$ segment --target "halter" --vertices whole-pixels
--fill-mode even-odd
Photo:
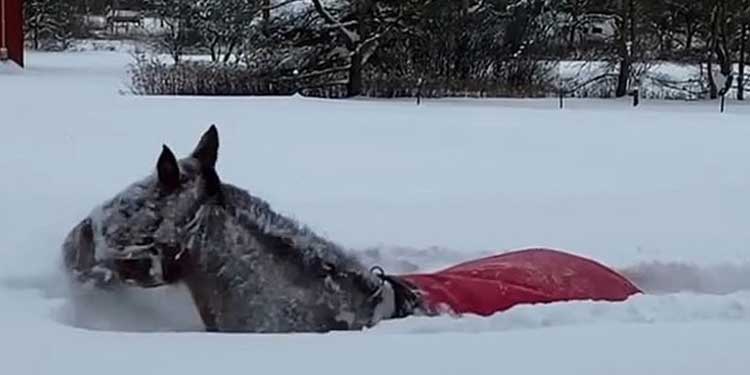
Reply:
[[[165,249],[160,246],[152,245],[139,251],[140,255],[134,256],[132,251],[127,257],[113,258],[105,262],[126,282],[134,283],[147,288],[162,286],[178,280],[181,275],[180,261],[186,253],[187,249],[183,248],[174,255],[169,255],[165,254]],[[144,283],[144,279],[149,281]]]
[[[392,275],[388,275],[382,267],[376,265],[370,268],[370,272],[379,278],[381,282],[378,288],[369,299],[372,299],[381,296],[386,283],[390,286],[394,294],[394,310],[393,315],[389,318],[401,318],[411,315],[416,311],[422,308],[423,305],[420,291],[413,285],[402,279],[397,276]]]

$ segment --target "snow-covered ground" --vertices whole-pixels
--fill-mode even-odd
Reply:
[[[418,107],[411,101],[360,100],[330,101],[305,98],[149,98],[126,95],[128,54],[103,51],[30,55],[24,72],[0,63],[0,255],[0,369],[9,374],[96,373],[118,374],[175,373],[185,374],[230,373],[481,374],[745,374],[750,366],[747,346],[750,336],[750,107],[734,101],[722,115],[716,102],[644,102],[636,110],[625,100],[572,100],[560,111],[555,100],[428,100]],[[63,235],[95,205],[152,170],[163,142],[182,155],[191,150],[201,132],[215,122],[223,138],[218,168],[222,178],[270,201],[274,207],[358,252],[367,262],[381,264],[390,272],[430,270],[481,255],[530,246],[559,247],[607,263],[632,277],[649,293],[622,303],[581,302],[519,307],[490,318],[413,318],[385,323],[369,331],[316,335],[201,334],[196,316],[180,287],[138,292],[117,301],[101,299],[87,307],[72,303],[56,269]]]

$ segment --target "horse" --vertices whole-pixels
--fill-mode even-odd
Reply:
[[[219,145],[218,131],[213,124],[201,137],[193,151],[179,161],[167,145],[163,145],[154,171],[98,206],[69,232],[62,246],[64,267],[73,281],[107,291],[133,287],[152,288],[175,284],[186,286],[206,330],[212,332],[298,333],[366,329],[384,320],[412,316],[459,315],[467,313],[488,316],[522,304],[580,300],[623,301],[642,291],[623,275],[595,261],[563,251],[545,248],[519,250],[473,260],[428,274],[389,275],[379,267],[368,269],[355,257],[337,244],[273,210],[267,202],[240,188],[222,181],[216,169]]]
[[[219,146],[219,134],[215,125],[211,125],[188,156],[178,160],[167,145],[163,145],[153,172],[96,207],[67,234],[62,246],[64,266],[73,280],[107,290],[129,287],[151,288],[179,283],[187,287],[206,330],[210,332],[249,332],[266,333],[321,332],[366,329],[383,320],[405,317],[419,312],[419,298],[413,289],[378,269],[369,269],[341,246],[315,233],[310,229],[274,211],[269,203],[240,188],[222,181],[216,169]]]

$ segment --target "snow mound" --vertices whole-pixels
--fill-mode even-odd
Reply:
[[[688,293],[679,293],[665,296],[643,295],[636,296],[623,303],[581,301],[517,306],[505,312],[488,317],[466,315],[459,317],[412,317],[399,321],[388,321],[374,328],[374,332],[387,333],[434,333],[457,332],[469,333],[498,332],[570,326],[601,326],[621,324],[695,323],[702,322],[750,322],[750,292],[739,292],[729,296],[699,295]]]
[[[275,375],[324,371],[328,374],[524,373],[533,374],[747,374],[747,344],[750,338],[749,256],[750,188],[749,105],[731,101],[722,115],[716,102],[644,101],[635,109],[625,100],[568,100],[563,111],[554,100],[428,100],[418,107],[410,101],[369,100],[333,101],[293,98],[149,98],[118,95],[127,85],[126,67],[133,59],[125,52],[92,51],[73,53],[28,53],[28,67],[22,73],[6,64],[0,67],[0,127],[2,131],[0,201],[0,350],[4,374],[80,373],[82,369],[106,369],[108,375],[160,373],[201,374],[250,369]],[[227,335],[202,333],[184,288],[176,287],[103,296],[70,290],[57,270],[59,246],[67,231],[97,204],[151,169],[164,141],[182,155],[192,149],[197,135],[214,122],[224,134],[220,165],[221,177],[268,200],[278,211],[289,213],[321,234],[359,252],[362,260],[392,273],[428,271],[501,251],[538,246],[566,249],[620,270],[648,292],[622,303],[574,302],[518,307],[491,317],[417,317],[387,322],[367,331],[317,335]]]
[[[684,292],[689,292],[703,294],[728,294],[745,291],[750,291],[750,263],[728,263],[706,266],[690,263],[653,261],[640,263],[629,267],[623,268],[620,272],[646,292],[650,294],[664,294]]]
[[[24,70],[13,62],[9,61],[0,61],[0,75],[10,75],[21,74]]]
[[[645,291],[645,295],[637,295],[622,303],[579,301],[519,306],[487,318],[472,315],[435,317],[417,317],[385,322],[372,329],[375,333],[491,332],[559,326],[634,323],[684,323],[706,321],[735,321],[750,322],[750,264],[745,263],[709,265],[652,261],[621,268],[621,272]],[[115,294],[87,288],[70,288],[61,272],[53,272],[35,276],[0,278],[0,289],[4,288],[11,293],[34,294],[49,302],[51,317],[60,324],[78,328],[101,331],[144,332],[202,332],[202,324],[186,289],[180,285],[150,289],[131,289]],[[379,265],[390,268],[390,273],[426,272],[489,254],[474,254],[437,247],[419,248],[380,246],[355,252],[366,264]]]

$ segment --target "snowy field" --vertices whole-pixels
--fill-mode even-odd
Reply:
[[[428,100],[418,107],[411,101],[360,100],[330,101],[305,98],[149,98],[126,95],[128,54],[113,52],[78,52],[63,54],[31,54],[24,72],[0,63],[0,255],[0,367],[4,374],[195,374],[228,373],[296,374],[305,373],[350,374],[747,374],[750,367],[750,107],[733,101],[722,115],[716,102],[645,102],[634,110],[628,100],[572,100],[560,111],[555,100]],[[59,247],[65,234],[95,205],[151,171],[164,142],[181,156],[190,151],[201,133],[214,122],[223,137],[218,168],[222,178],[270,201],[273,206],[394,273],[433,269],[479,256],[533,245],[559,248],[596,259],[623,271],[649,292],[623,303],[581,302],[519,307],[490,318],[466,317],[417,318],[388,322],[368,331],[315,335],[205,334],[180,287],[137,292],[117,302],[104,299],[89,307],[72,304],[58,271]]]

